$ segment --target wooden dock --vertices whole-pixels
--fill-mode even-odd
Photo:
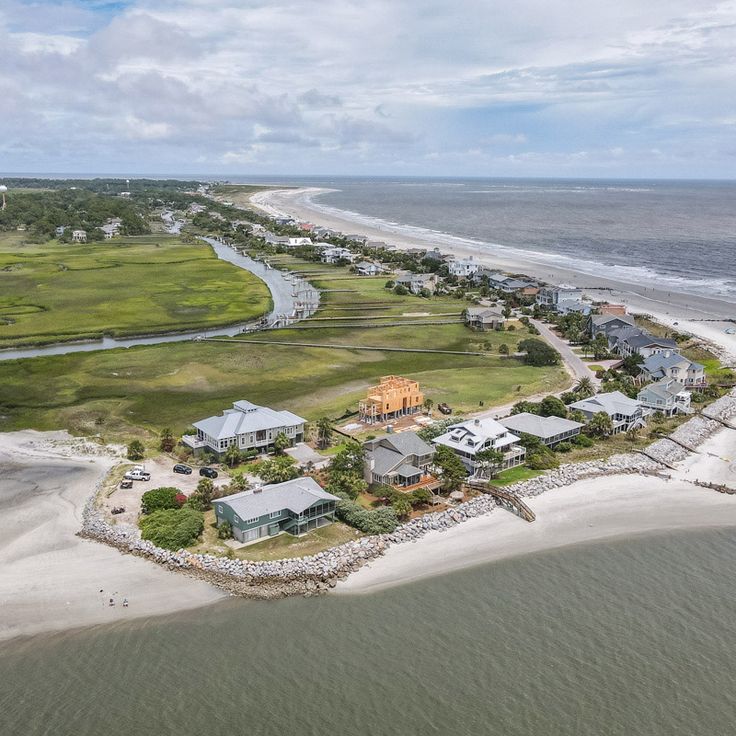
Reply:
[[[521,518],[528,522],[532,522],[536,520],[536,515],[531,509],[520,497],[515,494],[488,483],[484,483],[476,481],[470,481],[465,484],[470,488],[492,496],[498,501],[515,511]]]

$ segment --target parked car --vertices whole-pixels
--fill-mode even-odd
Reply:
[[[129,489],[133,487],[133,481],[129,479],[123,479],[120,483],[120,488],[123,489]]]
[[[448,415],[452,413],[452,409],[445,403],[441,403],[437,405],[438,410],[444,415]]]
[[[208,467],[202,467],[199,471],[199,475],[207,478],[214,479],[218,477],[218,472],[212,468]]]
[[[130,471],[125,474],[124,479],[135,481],[150,481],[151,476],[149,472],[137,469],[133,469],[135,470]]]
[[[173,468],[174,473],[184,474],[188,475],[192,473],[192,468],[184,464],[178,463]]]

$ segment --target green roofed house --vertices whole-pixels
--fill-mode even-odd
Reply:
[[[298,536],[331,523],[335,520],[335,511],[339,498],[325,491],[311,477],[302,477],[285,482],[264,486],[215,500],[213,504],[217,526],[226,521],[231,524],[234,538],[241,542],[253,542],[264,537],[272,537],[284,532]]]

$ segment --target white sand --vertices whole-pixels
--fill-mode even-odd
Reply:
[[[705,444],[702,453],[687,460],[671,480],[640,476],[622,475],[581,481],[568,487],[552,490],[527,501],[537,516],[536,522],[528,523],[501,507],[489,515],[465,522],[445,532],[431,532],[414,543],[391,547],[385,556],[371,562],[336,587],[335,593],[366,593],[420,579],[494,561],[592,541],[682,529],[714,528],[736,526],[736,496],[722,494],[692,485],[686,478],[725,482],[736,488],[736,430],[722,430]]]
[[[114,548],[75,536],[81,525],[81,513],[84,503],[98,481],[115,460],[108,457],[85,457],[69,453],[69,448],[50,446],[48,439],[64,441],[63,433],[40,433],[28,431],[0,435],[0,639],[167,613],[203,605],[222,599],[225,594],[208,584],[170,572],[144,559],[122,554]],[[113,594],[117,604],[111,608],[106,603]],[[129,598],[129,608],[121,607],[123,597]]]
[[[736,366],[736,335],[726,335],[725,330],[735,324],[721,321],[725,318],[736,318],[736,305],[726,301],[643,287],[635,283],[627,283],[576,272],[518,257],[514,260],[506,255],[502,256],[458,243],[449,238],[438,246],[442,251],[462,257],[472,256],[481,263],[515,273],[522,273],[553,283],[572,283],[584,288],[589,295],[597,299],[627,304],[632,312],[650,314],[667,325],[678,321],[677,330],[694,334],[708,341],[717,348],[726,363]],[[251,204],[272,215],[285,215],[347,233],[356,232],[375,240],[383,240],[399,248],[434,247],[436,240],[429,241],[418,231],[410,235],[394,226],[362,223],[350,213],[331,208],[328,213],[317,208],[310,202],[310,197],[329,190],[314,188],[260,191],[250,197]],[[719,320],[714,322],[701,322],[710,319]]]

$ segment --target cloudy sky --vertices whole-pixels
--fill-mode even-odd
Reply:
[[[0,171],[207,174],[341,174],[736,178],[736,0],[412,0],[34,0],[0,0],[0,45],[5,58],[0,77]]]

